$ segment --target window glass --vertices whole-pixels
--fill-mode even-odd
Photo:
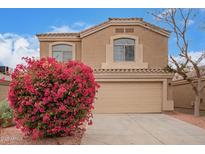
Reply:
[[[63,61],[72,60],[73,57],[72,52],[72,46],[70,45],[62,44],[58,44],[60,45],[56,45],[52,46],[52,49],[53,57],[56,58],[57,61],[61,61],[61,62]]]
[[[120,38],[122,39],[118,39],[114,40],[114,61],[134,61],[134,53],[135,41],[134,39],[124,38]]]
[[[63,52],[63,61],[72,60],[72,51],[66,51],[68,52]]]
[[[134,46],[125,46],[125,60],[128,61],[134,61]]]
[[[132,39],[124,38],[120,39],[116,39],[114,42],[115,45],[134,45],[135,43],[136,42]]]
[[[53,51],[53,58],[54,58],[58,61],[63,61],[63,52]]]
[[[114,49],[115,47],[114,51],[115,49],[115,53],[114,60],[117,61],[123,61],[124,59],[124,47],[122,46],[115,46]]]

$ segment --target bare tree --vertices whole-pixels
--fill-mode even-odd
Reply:
[[[189,25],[193,18],[194,18],[195,14],[193,9],[177,9],[171,8],[173,9],[164,9],[160,11],[150,13],[155,17],[156,21],[157,20],[164,23],[169,25],[171,29],[174,33],[176,37],[176,44],[179,50],[179,55],[180,59],[184,59],[182,61],[178,61],[177,59],[172,56],[170,57],[170,61],[172,65],[168,65],[167,68],[168,70],[178,74],[178,75],[182,76],[184,80],[188,81],[191,85],[193,89],[195,94],[194,109],[194,115],[199,117],[200,113],[200,103],[202,96],[203,89],[205,88],[205,84],[203,84],[202,79],[204,75],[204,73],[200,66],[201,62],[205,59],[205,53],[201,53],[203,54],[196,60],[195,60],[190,56],[189,51],[189,46],[190,44],[187,36],[188,28]],[[194,76],[190,76],[187,74],[191,71],[195,74]]]

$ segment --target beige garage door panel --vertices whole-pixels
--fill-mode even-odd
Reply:
[[[136,113],[157,112],[161,112],[162,100],[162,83],[158,82],[119,82],[102,82],[100,83],[101,87],[97,95],[98,98],[95,103],[95,113]]]

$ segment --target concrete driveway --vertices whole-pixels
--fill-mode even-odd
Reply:
[[[88,127],[83,137],[81,144],[86,144],[91,145],[96,144],[100,145],[104,144],[108,145],[113,144],[205,144],[205,129],[203,129],[185,122],[179,120],[163,114],[95,114],[94,117],[93,125]]]

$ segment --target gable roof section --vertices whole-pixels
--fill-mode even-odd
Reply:
[[[82,38],[92,34],[98,31],[113,25],[117,26],[122,25],[122,26],[133,25],[137,25],[145,28],[160,34],[164,36],[169,37],[170,33],[171,32],[167,30],[149,23],[144,21],[143,18],[109,18],[108,20],[104,22],[99,24],[99,25],[94,26],[87,29],[78,33],[45,33],[37,34],[37,36],[39,39],[50,38]]]
[[[171,32],[167,30],[162,28],[149,23],[144,21],[143,18],[109,18],[109,20],[98,25],[94,26],[90,28],[80,32],[80,36],[81,38],[96,32],[107,27],[114,25],[118,26],[119,25],[124,25],[122,26],[131,25],[137,25],[141,26],[150,30],[158,33],[167,37],[169,37],[170,33]]]

